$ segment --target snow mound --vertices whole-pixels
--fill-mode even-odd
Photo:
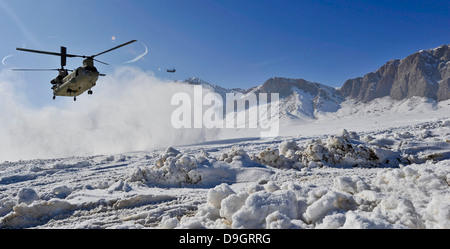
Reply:
[[[149,185],[177,187],[197,185],[205,186],[215,186],[219,183],[224,182],[234,182],[254,180],[268,178],[269,175],[273,173],[272,170],[268,169],[252,160],[248,154],[241,148],[233,147],[228,151],[216,156],[210,156],[209,153],[202,151],[194,155],[187,153],[182,153],[170,146],[151,167],[139,167],[130,173],[125,178],[124,182],[140,182]]]
[[[194,216],[184,216],[179,220],[174,217],[165,217],[172,227],[185,228],[246,228],[250,229],[279,228],[427,228],[450,228],[450,167],[450,159],[434,164],[415,164],[405,167],[393,169],[384,169],[378,172],[375,177],[345,176],[339,176],[332,179],[333,184],[328,187],[291,181],[285,182],[280,186],[272,181],[261,184],[256,184],[236,193],[230,186],[224,183],[209,190],[207,194],[207,202],[200,207]]]
[[[268,148],[253,157],[256,162],[278,168],[295,168],[300,169],[304,167],[335,166],[341,167],[352,166],[371,167],[382,166],[387,166],[396,162],[402,162],[400,154],[396,152],[382,148],[383,144],[373,145],[360,140],[360,136],[353,132],[349,132],[344,129],[340,135],[329,135],[326,140],[318,139],[314,139],[307,143],[299,146],[294,140],[283,141],[278,148]],[[392,159],[399,159],[396,161]]]
[[[292,166],[296,165],[299,169],[300,168],[304,165],[296,163],[298,157],[297,153],[295,153],[290,157],[289,157],[285,154],[280,154],[280,149],[273,149],[269,147],[255,156],[254,157],[255,161],[265,165],[269,165],[270,166],[279,168]]]
[[[223,161],[229,164],[244,163],[244,165],[250,161],[251,161],[251,159],[249,155],[241,148],[240,148],[233,146],[229,151],[222,154],[216,159],[219,161]]]
[[[303,151],[301,159],[304,165],[311,166],[319,164],[320,165],[327,165],[360,166],[374,166],[380,163],[380,159],[372,148],[359,141],[359,136],[353,132],[349,133],[345,128],[339,136],[330,135],[324,142],[320,139],[313,140],[305,146],[305,150]]]
[[[146,204],[153,202],[164,201],[171,200],[175,199],[171,196],[165,195],[154,196],[156,195],[137,195],[127,198],[122,199],[115,202],[112,207],[115,209],[118,209],[129,208]]]
[[[23,188],[19,190],[17,197],[17,202],[20,203],[24,203],[29,204],[36,200],[40,199],[39,198],[35,190],[31,188]]]
[[[43,220],[48,220],[71,210],[75,207],[66,201],[57,199],[53,199],[49,201],[36,201],[28,205],[25,203],[21,203],[13,207],[13,212],[11,212],[0,220],[0,228],[17,227],[25,227],[37,225],[43,222]]]
[[[179,186],[185,184],[195,184],[201,181],[201,176],[196,168],[200,163],[195,157],[183,154],[179,151],[171,147],[170,146],[158,160],[157,160],[155,164],[149,167],[142,168],[140,167],[133,171],[126,177],[126,181],[131,182],[141,181],[147,184],[155,184],[169,186]]]

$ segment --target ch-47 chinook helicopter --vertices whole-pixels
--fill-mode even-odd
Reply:
[[[137,40],[133,40],[97,54],[89,56],[81,55],[67,54],[67,48],[62,46],[61,47],[60,53],[36,50],[20,48],[16,49],[21,51],[45,54],[59,56],[61,57],[61,68],[57,69],[12,69],[16,71],[58,71],[59,75],[51,81],[53,93],[53,100],[57,96],[63,96],[74,97],[74,101],[76,101],[76,97],[87,91],[89,95],[93,94],[91,88],[95,86],[99,76],[105,76],[105,74],[100,74],[94,66],[94,61],[107,65],[110,65],[94,58],[98,56],[135,42]],[[66,57],[76,57],[85,58],[83,61],[83,65],[74,70],[69,70],[64,68],[66,65]]]

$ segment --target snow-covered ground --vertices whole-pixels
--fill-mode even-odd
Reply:
[[[317,114],[320,119],[309,122],[282,122],[279,138],[261,139],[257,137],[258,131],[241,129],[223,133],[220,140],[208,141],[200,144],[170,147],[164,150],[142,151],[119,154],[15,161],[0,163],[0,228],[450,228],[450,102],[433,103],[419,98],[406,101],[380,99],[365,105],[344,102],[341,109],[334,113]]]

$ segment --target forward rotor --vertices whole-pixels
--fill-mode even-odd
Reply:
[[[36,53],[58,56],[62,57],[61,58],[61,67],[63,70],[66,63],[66,59],[67,57],[71,58],[75,57],[84,58],[89,58],[93,59],[93,60],[106,65],[110,65],[109,64],[98,60],[94,58],[100,55],[107,53],[124,46],[128,45],[137,41],[138,40],[132,40],[130,41],[122,44],[112,48],[91,56],[81,55],[71,54],[67,54],[67,48],[62,46],[61,47],[60,53],[54,52],[44,51],[31,49],[19,48],[15,48],[19,51],[22,51]]]
[[[63,69],[11,69],[14,71],[62,71],[62,70],[71,72],[74,70],[67,69],[61,68]]]

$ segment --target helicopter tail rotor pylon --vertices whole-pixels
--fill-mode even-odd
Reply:
[[[62,46],[61,47],[61,69],[65,68],[63,67],[66,66],[67,52],[67,48]]]

